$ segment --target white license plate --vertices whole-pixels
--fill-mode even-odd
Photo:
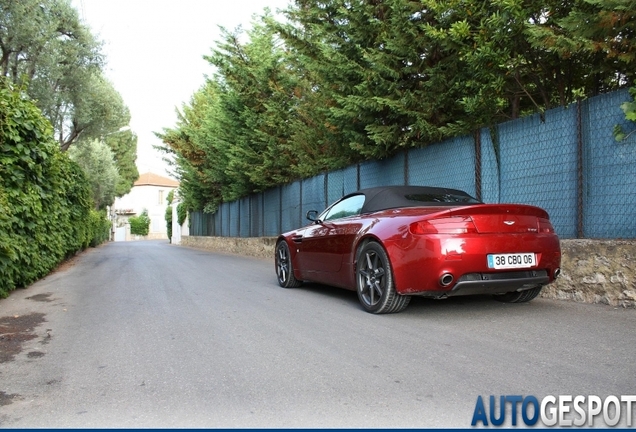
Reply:
[[[488,264],[488,268],[499,269],[530,268],[536,266],[536,255],[533,253],[514,253],[510,254],[491,254],[487,255]]]

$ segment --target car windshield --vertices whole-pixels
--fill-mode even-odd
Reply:
[[[363,205],[365,200],[365,196],[360,194],[345,198],[335,204],[320,215],[319,219],[325,221],[343,218],[360,214]]]
[[[477,204],[481,202],[477,200],[468,195],[455,194],[449,193],[421,193],[419,194],[411,194],[405,195],[405,198],[410,201],[414,201],[420,203],[447,203],[451,204],[458,203],[468,204],[472,203]]]

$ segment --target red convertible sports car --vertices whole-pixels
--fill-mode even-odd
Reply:
[[[391,313],[404,311],[413,295],[441,298],[460,295],[489,294],[504,302],[528,302],[539,294],[543,286],[554,281],[560,272],[560,243],[546,211],[535,206],[510,204],[483,204],[464,192],[452,189],[416,186],[392,186],[366,189],[345,196],[321,213],[309,211],[306,217],[312,222],[308,226],[279,235],[275,251],[275,267],[279,284],[286,288],[298,287],[303,282],[314,282],[355,290],[364,309],[372,313]]]

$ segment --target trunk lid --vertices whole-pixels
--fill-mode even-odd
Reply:
[[[495,204],[485,204],[483,205],[472,206],[453,209],[450,213],[454,216],[470,216],[476,228],[477,232],[482,234],[505,233],[538,233],[540,230],[540,220],[548,221],[548,213],[542,209],[537,207],[525,205]]]

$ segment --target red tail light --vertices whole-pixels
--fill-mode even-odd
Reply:
[[[552,225],[548,219],[543,218],[539,218],[538,221],[538,228],[540,233],[554,233],[555,231]]]
[[[467,216],[460,217],[451,217],[428,220],[412,223],[409,228],[411,233],[415,235],[436,234],[455,234],[476,233],[477,231],[475,226],[471,218]]]

